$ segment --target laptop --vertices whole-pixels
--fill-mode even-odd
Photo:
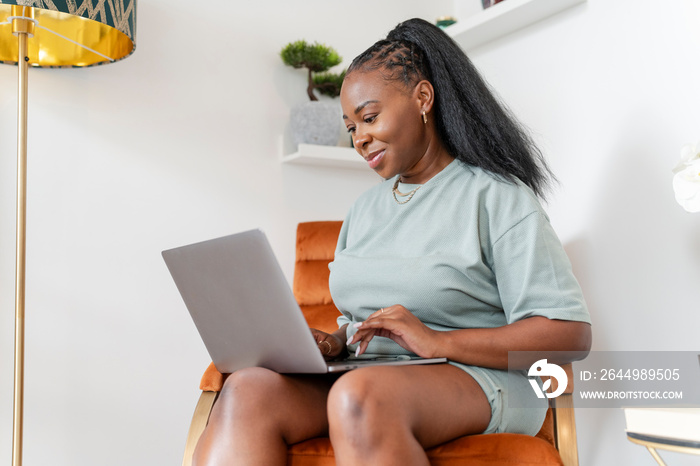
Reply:
[[[426,359],[404,356],[370,359],[352,359],[328,362],[324,360],[270,245],[264,233],[256,229],[168,250],[161,252],[166,264],[216,368],[224,374],[248,367],[264,367],[280,373],[315,373],[340,372],[371,365],[397,365],[445,363],[445,358]]]

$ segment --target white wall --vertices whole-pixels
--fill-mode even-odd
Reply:
[[[700,89],[697,78],[700,68],[700,30],[697,26],[700,4],[692,0],[661,1],[647,0],[592,0],[471,52],[470,56],[499,94],[535,134],[561,183],[548,207],[554,225],[567,249],[587,298],[594,325],[594,350],[699,350],[700,254],[700,215],[687,213],[675,203],[670,179],[683,144],[700,140]],[[649,465],[656,464],[646,450],[625,440],[622,410],[580,409],[576,411],[581,465]],[[671,465],[697,464],[697,457],[663,454]]]
[[[280,152],[289,148],[287,121],[290,106],[305,99],[303,73],[283,66],[277,55],[283,44],[301,38],[328,42],[348,61],[405,17],[420,16],[430,20],[451,10],[452,1],[386,0],[345,3],[321,1],[211,2],[198,11],[185,2],[152,0],[139,2],[137,52],[122,63],[82,70],[30,70],[30,108],[25,465],[175,465],[180,459],[200,375],[210,360],[159,256],[161,249],[258,226],[266,230],[287,274],[291,278],[296,222],[315,219],[341,219],[354,197],[377,181],[372,173],[279,165]],[[700,37],[694,24],[700,10],[693,0],[589,2],[476,50],[471,55],[492,85],[534,131],[562,184],[548,207],[554,224],[566,244],[591,307],[597,350],[657,349],[696,350],[700,272],[700,215],[686,214],[673,200],[670,178],[682,144],[700,139],[697,111]],[[0,220],[0,363],[0,457],[9,459],[11,447],[16,67],[1,66],[0,75]],[[579,409],[578,421],[582,465],[653,464],[648,453],[626,441],[621,412]],[[673,464],[691,464],[678,455]]]

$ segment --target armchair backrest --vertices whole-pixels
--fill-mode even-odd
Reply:
[[[336,321],[339,313],[333,304],[328,285],[329,273],[328,264],[333,260],[342,221],[320,221],[301,223],[297,226],[296,257],[293,285],[293,292],[301,308],[310,327],[330,333],[338,328]]]

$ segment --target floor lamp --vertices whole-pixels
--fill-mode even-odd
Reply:
[[[14,398],[13,423],[12,466],[22,466],[24,368],[25,282],[27,154],[27,117],[28,67],[65,68],[84,67],[114,62],[130,55],[135,50],[136,0],[20,0],[14,1],[0,0],[0,62],[18,66],[17,193],[15,304]]]

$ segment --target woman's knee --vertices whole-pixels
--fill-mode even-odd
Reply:
[[[259,413],[268,404],[271,398],[277,396],[283,386],[282,375],[264,368],[254,367],[239,370],[229,375],[224,383],[217,404],[228,409],[245,410],[252,410]]]
[[[332,431],[340,431],[361,432],[371,437],[373,429],[380,428],[380,425],[386,425],[385,420],[400,421],[400,417],[397,400],[388,393],[384,392],[373,375],[371,370],[364,369],[350,372],[342,376],[333,386],[329,394],[327,410],[330,427]]]
[[[211,413],[216,422],[238,429],[280,437],[288,444],[327,434],[326,402],[330,381],[324,378],[317,378],[305,376],[290,376],[281,374],[262,368],[250,368],[237,371],[229,376],[224,385],[220,397],[215,406],[217,413]]]

